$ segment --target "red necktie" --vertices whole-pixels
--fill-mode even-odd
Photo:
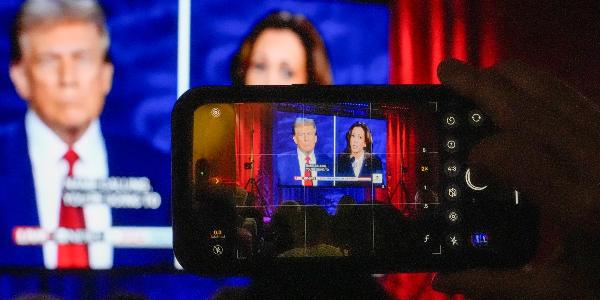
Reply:
[[[310,157],[306,155],[305,160],[306,164],[305,165],[304,177],[311,177],[312,175],[310,169],[306,166],[310,164]],[[313,186],[313,181],[311,180],[305,179],[304,182],[304,186]]]
[[[57,266],[59,269],[66,268],[88,268],[88,253],[86,244],[58,244],[58,261]],[[61,201],[59,223],[59,227],[62,228],[76,230],[85,229],[85,225],[83,211],[82,207],[78,207],[66,206],[62,200]],[[69,166],[68,171],[68,176],[73,177],[73,167],[78,158],[78,156],[70,147],[63,157],[67,161]]]

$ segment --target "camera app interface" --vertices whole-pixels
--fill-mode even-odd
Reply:
[[[461,165],[450,159],[453,151],[438,127],[444,126],[437,113],[435,102],[415,103],[211,103],[198,107],[194,114],[193,145],[193,183],[197,202],[214,201],[207,209],[233,212],[227,220],[234,223],[234,256],[238,259],[251,259],[259,257],[308,257],[401,255],[420,253],[430,255],[440,252],[447,246],[445,233],[460,216],[460,211],[453,208],[454,199],[460,191],[456,189],[448,193],[446,179],[459,173]],[[208,236],[217,244],[225,235],[217,228]],[[447,213],[453,214],[449,219],[435,217]]]

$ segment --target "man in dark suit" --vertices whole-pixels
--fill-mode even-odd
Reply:
[[[167,233],[165,237],[169,237],[170,216],[169,207],[169,156],[156,152],[147,144],[128,137],[104,135],[99,118],[112,83],[113,66],[108,57],[109,38],[102,10],[94,0],[29,0],[24,3],[17,17],[10,68],[10,77],[18,93],[28,104],[28,110],[23,121],[5,126],[0,131],[0,240],[0,266],[33,266],[51,268],[83,268],[104,269],[120,265],[132,266],[143,265],[173,265],[172,251],[162,244],[163,249],[117,249],[108,239],[108,233],[117,226],[148,226],[145,238],[138,234],[134,238],[144,238],[149,241]],[[161,197],[160,205],[151,209],[136,209],[116,208],[105,202],[85,203],[78,207],[64,204],[64,190],[66,177],[94,179],[100,181],[115,177],[146,177]],[[16,246],[15,241],[23,238],[19,226],[37,227],[49,233],[50,239],[41,246]],[[74,241],[89,232],[101,233],[95,239]],[[76,233],[64,236],[69,242],[57,242],[58,232]]]
[[[327,155],[315,153],[315,148],[317,141],[317,128],[314,120],[306,118],[297,118],[292,127],[292,138],[297,147],[295,150],[287,152],[277,155],[276,165],[278,184],[282,186],[331,186],[331,181],[321,180],[317,177],[327,177],[332,175],[332,159]]]

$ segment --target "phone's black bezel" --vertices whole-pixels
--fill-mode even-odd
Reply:
[[[193,164],[192,159],[193,118],[196,108],[206,103],[232,103],[255,102],[277,103],[288,102],[385,102],[402,101],[406,103],[417,102],[433,102],[440,103],[447,107],[473,107],[472,103],[440,85],[315,86],[297,85],[293,86],[219,86],[193,88],[181,96],[175,105],[172,114],[172,198],[174,251],[178,260],[186,270],[201,274],[221,275],[244,274],[259,274],[267,271],[296,272],[322,272],[327,271],[373,273],[398,272],[416,272],[464,269],[478,267],[516,267],[524,264],[532,257],[536,247],[532,240],[531,247],[503,256],[498,255],[490,259],[489,253],[482,255],[465,255],[457,254],[450,260],[446,257],[426,255],[419,257],[320,257],[241,261],[230,261],[214,259],[205,254],[207,241],[203,241],[194,230],[203,226],[196,216],[191,216],[190,207],[193,193],[191,188]],[[532,226],[530,236],[536,236],[537,228]]]

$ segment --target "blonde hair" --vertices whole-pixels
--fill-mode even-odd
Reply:
[[[105,53],[105,60],[109,61],[108,50],[110,42],[109,33],[106,24],[104,12],[99,4],[94,0],[27,0],[21,7],[16,17],[12,34],[11,42],[12,44],[11,61],[16,62],[22,59],[23,34],[35,27],[55,24],[66,21],[79,21],[93,23],[97,28],[102,40],[102,46]]]

